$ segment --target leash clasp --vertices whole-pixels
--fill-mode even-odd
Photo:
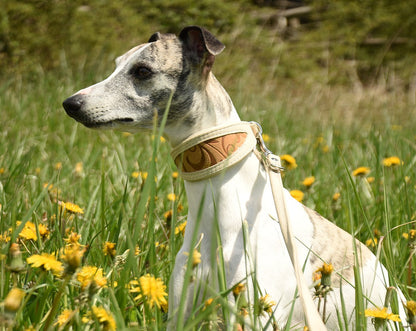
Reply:
[[[251,121],[252,126],[254,126],[253,130],[257,141],[257,145],[263,162],[268,168],[274,172],[281,172],[285,170],[281,165],[280,158],[280,157],[272,153],[266,146],[264,140],[262,136],[262,128],[260,124],[254,121]]]

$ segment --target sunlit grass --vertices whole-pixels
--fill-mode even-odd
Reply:
[[[75,329],[162,329],[166,327],[169,278],[173,268],[174,258],[181,244],[186,225],[187,204],[183,185],[169,157],[169,143],[158,137],[159,131],[133,135],[120,133],[91,131],[77,124],[65,114],[60,105],[61,101],[77,89],[67,77],[63,82],[50,74],[38,76],[34,81],[11,81],[1,88],[0,107],[3,113],[0,152],[0,250],[0,299],[3,303],[1,310],[0,327],[21,329],[50,327],[60,329],[71,326]],[[356,116],[357,121],[344,122],[344,114],[333,112],[324,119],[320,111],[314,112],[320,103],[309,93],[304,98],[315,102],[301,104],[298,97],[279,101],[267,92],[257,102],[243,85],[234,101],[243,119],[261,121],[271,149],[280,155],[287,154],[297,166],[290,167],[284,177],[286,188],[302,193],[302,203],[315,209],[366,244],[375,254],[380,247],[380,258],[392,275],[392,283],[402,289],[408,299],[414,299],[415,284],[414,255],[416,236],[414,232],[416,188],[414,119],[401,123],[402,113],[395,114],[394,101],[366,104],[365,110],[371,114],[360,116],[361,108],[353,102],[350,116]],[[178,307],[178,325],[190,330],[221,325],[230,328],[237,322],[261,328],[260,315],[267,315],[275,305],[251,283],[257,294],[255,302],[244,302],[239,292],[226,288],[225,270],[219,249],[218,272],[219,292],[209,289],[196,289],[192,318],[185,324],[183,307]],[[192,284],[194,271],[198,265],[198,238],[195,233],[195,252],[189,255],[185,284]],[[326,96],[321,106],[327,110],[346,96],[340,90],[338,95]],[[230,305],[229,297],[236,299],[237,305]],[[216,240],[220,248],[220,236]]]

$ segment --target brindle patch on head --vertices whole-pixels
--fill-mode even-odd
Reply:
[[[332,223],[310,208],[303,206],[310,219],[314,228],[313,242],[312,244],[310,262],[314,271],[321,267],[323,262],[330,263],[333,265],[335,273],[333,273],[332,283],[333,287],[340,287],[341,283],[341,277],[349,280],[353,280],[353,268],[355,261],[353,242],[352,236]],[[355,240],[358,257],[357,259],[360,266],[364,265],[371,256],[371,252],[367,247],[357,240]]]
[[[160,73],[163,73],[165,80],[170,82],[171,89],[165,88],[158,86],[158,82],[153,82],[152,93],[151,99],[161,115],[164,111],[171,92],[174,92],[169,110],[168,119],[169,122],[176,121],[180,119],[184,119],[189,121],[188,113],[191,109],[197,88],[193,82],[191,76],[192,70],[186,58],[183,53],[182,45],[176,36],[171,34],[161,34],[159,39],[152,43],[149,48],[145,53],[146,60],[152,63]]]

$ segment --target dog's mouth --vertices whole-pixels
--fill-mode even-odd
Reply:
[[[135,121],[134,120],[133,118],[125,117],[127,118],[120,118],[112,120],[106,121],[97,121],[79,120],[79,122],[83,124],[85,126],[92,129],[107,129],[105,128],[111,129],[115,129],[127,126]]]

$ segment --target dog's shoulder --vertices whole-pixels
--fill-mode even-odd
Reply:
[[[310,261],[312,265],[312,270],[317,270],[324,262],[332,264],[336,273],[333,280],[333,287],[339,287],[341,279],[337,273],[349,280],[353,280],[353,267],[357,262],[361,266],[365,264],[371,257],[372,253],[367,247],[357,240],[353,240],[351,235],[328,220],[315,211],[305,206],[303,207],[313,225],[314,231],[312,243]],[[354,255],[357,251],[357,257]]]

